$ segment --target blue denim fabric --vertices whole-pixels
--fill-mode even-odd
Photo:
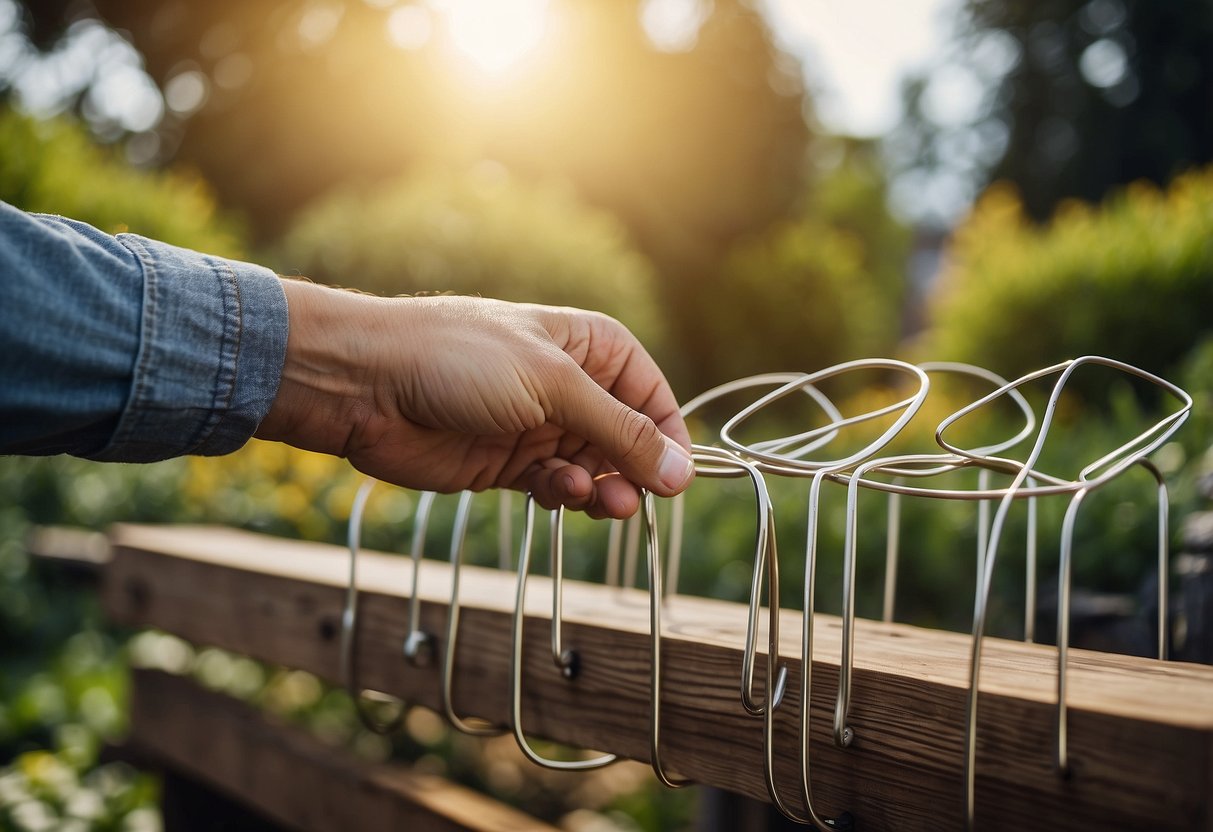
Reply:
[[[276,275],[262,267],[206,255],[129,234],[109,236],[85,224],[58,217],[26,214],[0,201],[0,454],[69,454],[101,460],[141,462],[188,454],[213,455],[231,452],[246,443],[270,408],[278,389],[288,334],[287,300]]]

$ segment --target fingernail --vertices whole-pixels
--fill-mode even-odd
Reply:
[[[689,482],[693,474],[694,468],[693,460],[685,449],[673,440],[665,437],[666,448],[659,467],[659,478],[663,485],[672,491],[679,491]]]

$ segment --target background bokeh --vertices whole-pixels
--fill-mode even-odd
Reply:
[[[934,0],[897,5],[796,0],[286,0],[0,0],[0,198],[24,209],[65,214],[112,232],[128,230],[333,284],[386,294],[450,291],[603,309],[631,326],[659,359],[682,401],[724,379],[773,370],[809,370],[863,356],[969,360],[1008,375],[1087,352],[1111,356],[1166,376],[1194,394],[1196,415],[1156,457],[1172,488],[1175,548],[1213,467],[1213,10],[1207,2]],[[119,763],[98,764],[99,749],[124,731],[125,668],[131,661],[170,668],[286,713],[372,757],[395,755],[484,789],[571,830],[687,828],[695,794],[662,792],[636,767],[572,781],[524,766],[507,744],[453,737],[433,715],[417,712],[390,742],[359,730],[346,698],[306,676],[149,634],[116,633],[101,620],[92,591],[29,559],[22,541],[36,523],[102,528],[115,521],[216,522],[314,540],[341,541],[358,477],[341,461],[256,442],[230,457],[124,467],[69,459],[0,459],[0,830],[157,829],[156,781]],[[1149,640],[1154,504],[1149,478],[1135,473],[1089,500],[1079,523],[1075,585],[1118,617],[1090,639],[1103,648],[1136,651]],[[904,502],[898,620],[963,631],[971,614],[976,533],[973,507]],[[741,601],[748,593],[754,513],[744,486],[715,480],[691,488],[681,590]],[[1150,424],[1171,403],[1109,374],[1092,373],[1065,399],[1043,466],[1070,474]],[[805,483],[774,482],[787,605],[800,605]],[[380,487],[368,512],[367,544],[399,552],[406,544],[415,495]],[[1024,602],[1022,547],[1008,545],[995,580],[994,632],[1020,637]],[[818,609],[839,610],[843,521],[840,494],[827,494]],[[888,113],[858,117],[874,95],[863,69],[922,33],[934,32],[888,87]],[[600,523],[570,520],[572,575],[601,581],[606,532]],[[879,614],[884,539],[867,534],[859,552],[860,615]],[[1042,505],[1041,628],[1046,630],[1061,504]],[[879,376],[831,392],[853,413],[890,400],[894,380]],[[489,510],[474,522],[468,556],[494,563],[497,531]],[[959,385],[929,403],[938,418],[979,392]],[[454,499],[439,500],[431,549],[442,552]],[[994,413],[985,426],[993,436],[1014,434],[1013,414]],[[883,528],[885,505],[875,496],[861,507],[873,528]],[[701,440],[719,426],[719,413],[705,413],[691,425]],[[786,428],[799,414],[773,412],[761,431]],[[1024,517],[1013,513],[1007,540],[1023,540]],[[926,425],[904,441],[932,447]]]

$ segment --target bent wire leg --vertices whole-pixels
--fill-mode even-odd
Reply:
[[[1064,777],[1069,775],[1067,724],[1067,673],[1071,596],[1072,559],[1074,528],[1078,510],[1090,490],[1084,489],[1075,493],[1071,499],[1064,517],[1060,547],[1058,595],[1057,646],[1057,718],[1055,752],[1055,763],[1058,770]]]
[[[821,817],[815,809],[812,793],[810,767],[810,719],[812,692],[812,670],[815,581],[818,524],[821,486],[829,471],[821,470],[814,474],[810,487],[807,520],[802,635],[802,655],[800,681],[801,698],[799,721],[800,794],[805,810],[804,815],[796,815],[782,800],[776,800],[777,808],[792,820],[822,828],[845,830],[852,828],[853,819],[847,812],[834,819]],[[773,721],[764,719],[764,740],[767,757],[772,753]],[[773,793],[773,785],[767,786]]]
[[[768,593],[769,599],[768,648],[766,664],[766,680],[777,678],[776,684],[780,686],[772,696],[770,705],[763,714],[764,726],[764,773],[768,794],[773,804],[787,817],[798,822],[805,822],[791,810],[779,794],[775,778],[774,753],[774,714],[783,694],[783,686],[786,675],[786,666],[780,669],[778,663],[779,631],[778,627],[779,609],[779,569],[774,516],[773,511],[768,514]],[[806,803],[811,812],[811,803]]]
[[[427,666],[433,658],[433,637],[420,628],[420,609],[419,590],[421,561],[424,555],[425,537],[436,492],[427,491],[420,494],[415,514],[410,557],[412,562],[412,583],[408,611],[408,622],[409,630],[403,645],[403,653],[412,666]]]
[[[1069,776],[1067,683],[1074,526],[1079,507],[1090,490],[1084,489],[1074,494],[1065,516],[1062,531],[1058,607],[1057,729],[1055,747],[1055,763],[1062,776]],[[1169,568],[1169,497],[1164,478],[1155,465],[1143,458],[1138,464],[1150,473],[1157,485],[1158,515],[1157,562],[1159,588],[1158,593],[1158,659],[1166,660],[1168,651],[1167,636]]]
[[[678,594],[678,590],[685,523],[685,503],[684,494],[680,493],[671,500],[671,512],[669,538],[669,561],[667,565],[666,582],[664,590],[666,596]]]
[[[779,665],[779,579],[774,512],[763,475],[756,466],[729,453],[695,446],[692,451],[695,460],[718,464],[723,463],[726,468],[712,467],[710,472],[720,475],[730,467],[741,471],[748,476],[752,485],[757,509],[755,567],[750,599],[747,635],[741,687],[743,705],[752,716],[761,714],[764,720],[764,776],[770,801],[788,817],[797,821],[801,820],[785,803],[779,793],[775,780],[773,723],[774,713],[783,699],[786,689],[787,667]],[[767,689],[766,703],[760,704],[753,697],[753,682],[758,624],[764,570],[767,576],[768,614],[768,639],[765,674]]]
[[[761,506],[758,521],[760,532],[757,545],[761,553],[756,558],[751,593],[749,624],[753,636],[747,639],[747,648],[750,655],[743,669],[742,699],[747,711],[754,715],[762,715],[779,707],[786,689],[787,667],[778,665],[778,618],[779,600],[777,594],[770,594],[772,590],[778,590],[778,577],[768,578],[768,625],[767,701],[759,704],[753,697],[753,681],[756,659],[759,615],[761,607],[761,590],[763,574],[775,568],[773,562],[775,554],[774,520],[768,496],[763,486],[757,491]]]
[[[767,708],[767,702],[759,702],[752,691],[757,657],[757,648],[763,576],[771,545],[769,539],[773,524],[771,503],[763,475],[755,465],[726,450],[706,446],[692,445],[692,455],[696,462],[705,465],[696,469],[705,476],[748,476],[755,491],[757,517],[755,543],[755,561],[753,571],[750,598],[747,610],[747,627],[740,686],[742,705],[750,715],[761,716]],[[779,706],[786,688],[787,667],[779,667],[773,684],[767,679],[768,701],[773,708]],[[769,600],[773,606],[778,607],[778,598]]]
[[[894,617],[900,536],[900,505],[901,495],[895,492],[889,492],[887,499],[886,566],[882,618],[883,622],[892,622]],[[903,481],[899,478],[893,481],[899,483]]]
[[[605,582],[608,587],[619,587],[621,583],[620,562],[624,525],[624,521],[616,519],[611,519],[609,528],[606,559],[605,564]]]
[[[1027,535],[1025,555],[1025,601],[1024,624],[1024,640],[1028,643],[1034,643],[1036,608],[1037,580],[1037,562],[1038,556],[1037,537],[1038,517],[1036,497],[1032,496],[1028,498],[1027,513]],[[1035,487],[1037,481],[1029,477],[1027,481],[1029,489]]]
[[[661,694],[661,609],[665,599],[662,589],[661,562],[655,512],[655,502],[652,494],[644,490],[641,503],[642,519],[646,532],[646,547],[649,575],[651,658],[650,687],[651,703],[650,730],[650,757],[652,769],[660,782],[670,788],[681,788],[692,783],[689,779],[670,774],[662,762],[660,744]]]
[[[1158,533],[1157,547],[1158,561],[1158,615],[1157,619],[1158,635],[1158,659],[1167,660],[1169,655],[1169,493],[1164,477],[1157,467],[1147,459],[1142,459],[1139,464],[1146,469],[1154,477],[1157,487]]]
[[[512,503],[510,490],[500,489],[498,497],[498,551],[499,569],[508,571],[510,563],[510,554],[512,547]]]
[[[616,754],[607,754],[586,760],[563,761],[546,758],[533,749],[526,737],[522,726],[521,705],[524,612],[527,581],[534,529],[535,513],[533,495],[527,494],[523,530],[518,562],[518,575],[515,604],[511,630],[511,649],[510,670],[511,676],[510,701],[513,733],[520,749],[529,760],[538,765],[548,768],[566,771],[580,771],[602,767],[616,761]],[[553,626],[560,626],[553,615]]]
[[[461,569],[473,495],[471,491],[464,491],[460,496],[453,527],[450,554],[452,588],[451,592],[446,636],[441,662],[443,711],[449,722],[459,731],[475,736],[494,736],[505,732],[485,720],[476,717],[476,723],[467,722],[456,714],[453,704],[453,678],[456,655],[460,608],[459,598]]]
[[[560,507],[550,513],[550,570],[552,579],[553,599],[553,613],[551,631],[551,649],[553,660],[557,668],[566,679],[573,679],[578,673],[578,657],[575,651],[564,648],[562,644],[563,628],[562,600],[563,594],[563,536],[564,506]]]
[[[986,567],[986,555],[989,540],[990,502],[983,499],[978,501],[976,564],[976,576],[975,586],[981,586],[983,582],[984,571]],[[977,489],[983,492],[989,490],[990,472],[984,468],[980,468],[978,472],[978,482]],[[976,616],[978,609],[978,602],[975,594],[974,612]]]
[[[847,724],[850,706],[854,658],[855,594],[858,526],[857,521],[859,485],[868,473],[884,464],[882,460],[871,460],[858,466],[848,479],[844,548],[842,638],[838,688],[836,698],[834,724],[834,742],[840,749],[850,745],[854,738],[853,728]]]
[[[353,702],[357,716],[364,726],[374,733],[384,735],[392,732],[400,726],[408,706],[401,702],[398,710],[387,722],[379,722],[366,708],[363,699],[364,692],[358,682],[358,670],[356,654],[356,646],[358,627],[358,607],[357,564],[360,547],[362,520],[367,501],[376,484],[374,479],[367,478],[360,487],[353,501],[347,532],[347,544],[350,555],[348,584],[341,622],[341,635],[339,647],[339,662],[346,689]]]
[[[769,640],[766,661],[766,677],[768,681],[776,677],[778,646],[779,574],[777,553],[775,547],[775,532],[773,511],[767,517],[767,537],[769,560],[767,571],[770,616],[769,623]],[[764,736],[764,773],[768,794],[772,803],[782,814],[796,822],[806,822],[785,803],[780,795],[775,781],[774,760],[774,714],[776,709],[773,705],[765,709],[763,714]]]
[[[998,546],[1009,509],[1031,465],[1035,465],[1035,458],[1031,458],[1013,481],[1000,501],[988,534],[988,550],[982,559],[983,566],[975,595],[976,599],[971,648],[969,689],[966,700],[966,741],[964,766],[965,786],[965,829],[974,830],[975,816],[975,770],[978,694],[983,641],[990,593]]]
[[[637,577],[637,565],[639,556],[640,536],[641,528],[638,519],[634,516],[622,522],[624,529],[623,533],[624,545],[622,570],[620,580],[620,585],[626,588],[635,586]]]

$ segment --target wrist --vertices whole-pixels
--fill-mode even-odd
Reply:
[[[367,330],[375,317],[367,314],[379,299],[329,288],[303,281],[281,278],[287,300],[289,328],[286,351],[278,392],[269,412],[254,434],[258,438],[285,442],[308,450],[344,455],[352,435],[370,412],[373,402],[372,388],[367,379],[366,345],[369,341]]]

